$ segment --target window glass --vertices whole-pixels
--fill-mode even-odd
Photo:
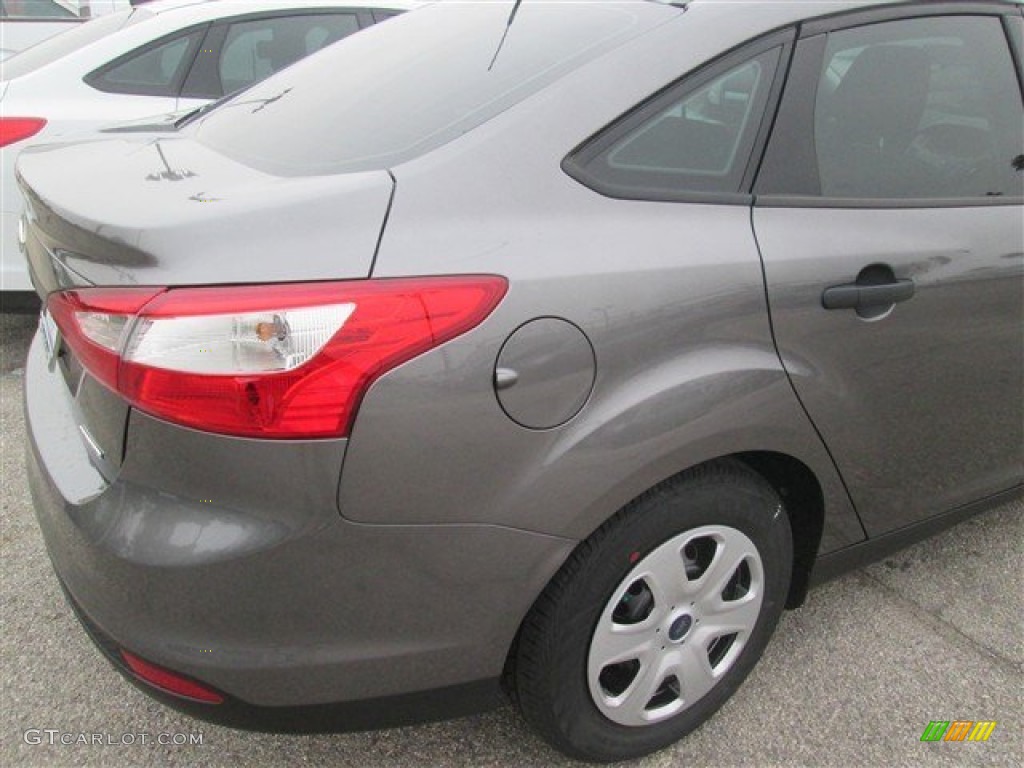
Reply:
[[[815,105],[814,136],[822,196],[834,197],[877,198],[967,198],[1023,194],[1022,174],[1014,168],[1024,150],[1023,117],[1019,88],[1002,26],[995,17],[913,18],[829,34]]]
[[[270,77],[190,125],[199,141],[237,160],[266,171],[284,175],[326,174],[392,167],[464,134],[579,66],[682,11],[655,3],[526,3],[521,6],[509,28],[511,2],[454,3],[442,2],[428,5],[353,36]]]
[[[645,172],[649,171],[726,177],[734,167],[740,142],[749,128],[757,90],[763,84],[764,74],[760,61],[756,60],[737,67],[667,110],[617,143],[607,154],[608,165],[616,170]]]
[[[643,198],[659,198],[694,192],[739,192],[749,156],[765,107],[780,49],[776,48],[731,68],[696,87],[682,85],[686,95],[679,95],[679,88],[646,108],[630,116],[585,147],[572,162],[583,169],[581,180],[610,195]]]
[[[326,14],[256,19],[231,25],[222,49],[219,64],[219,73],[223,93],[230,93],[248,86],[302,58],[358,30],[359,24],[355,14]]]
[[[177,78],[189,61],[189,54],[201,33],[197,32],[173,38],[155,46],[147,47],[96,75],[89,76],[89,82],[102,90],[123,93],[173,96],[177,95],[174,88]]]

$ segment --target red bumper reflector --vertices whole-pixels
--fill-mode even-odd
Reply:
[[[201,684],[146,661],[123,649],[119,651],[127,665],[137,678],[150,685],[167,693],[197,701],[215,704],[223,703],[224,699],[223,695]]]

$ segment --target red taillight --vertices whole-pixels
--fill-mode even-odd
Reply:
[[[46,124],[46,120],[41,118],[27,117],[0,117],[0,148],[31,137],[38,133]]]
[[[224,697],[218,692],[201,684],[144,660],[122,649],[120,653],[126,664],[136,677],[158,689],[175,695],[202,702],[216,704],[223,703]]]
[[[54,319],[84,367],[142,411],[200,430],[249,437],[282,438],[320,438],[346,435],[363,394],[376,378],[398,365],[475,327],[491,312],[506,292],[506,280],[492,275],[321,283],[170,289],[101,288],[66,291],[52,296],[48,304]]]
[[[74,350],[79,362],[107,387],[116,390],[121,351],[124,339],[136,314],[164,289],[109,288],[68,291],[51,296],[47,306],[55,322],[64,335],[67,342]]]

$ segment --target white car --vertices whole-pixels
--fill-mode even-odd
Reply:
[[[18,153],[28,145],[124,121],[195,108],[247,86],[345,36],[417,5],[409,0],[161,0],[89,21],[0,62],[0,273],[5,308],[14,307],[20,297],[11,292],[28,292],[32,288],[19,242],[19,223],[22,201],[15,182],[14,167]]]
[[[134,4],[140,4],[139,0],[59,0],[0,0],[0,59],[6,58],[59,33],[65,32],[90,19],[127,8]]]

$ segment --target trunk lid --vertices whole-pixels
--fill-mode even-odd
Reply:
[[[282,282],[368,277],[394,185],[387,171],[308,177],[277,177],[245,166],[185,137],[163,134],[135,134],[68,144],[51,144],[25,150],[18,161],[18,177],[27,201],[26,249],[34,284],[42,299],[54,290],[75,285],[195,285]]]
[[[82,286],[164,286],[254,284],[368,277],[391,198],[393,182],[386,170],[335,176],[279,178],[244,166],[190,140],[164,134],[132,134],[71,144],[43,145],[22,152],[18,162],[19,182],[26,198],[26,211],[20,230],[35,289],[44,302],[53,291]],[[53,385],[67,389],[74,426],[94,466],[109,482],[117,475],[124,457],[126,430],[130,411],[127,401],[87,373],[45,312],[40,326]]]

